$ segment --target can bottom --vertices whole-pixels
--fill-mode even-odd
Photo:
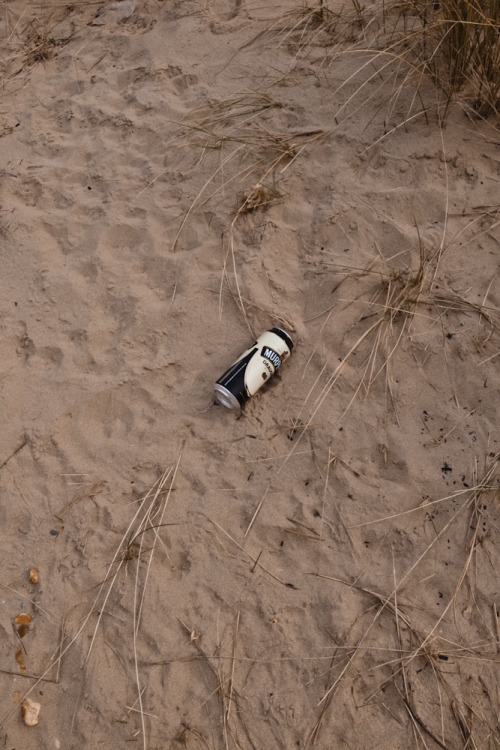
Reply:
[[[215,398],[224,406],[230,409],[236,410],[240,410],[241,406],[239,402],[235,396],[228,389],[221,385],[217,383],[215,386]]]

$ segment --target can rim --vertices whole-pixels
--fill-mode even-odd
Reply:
[[[221,404],[227,408],[234,410],[240,410],[241,406],[235,395],[225,387],[217,383],[215,385],[215,397]]]
[[[271,330],[285,340],[291,351],[293,349],[294,345],[293,341],[290,335],[283,329],[279,327],[274,327]]]

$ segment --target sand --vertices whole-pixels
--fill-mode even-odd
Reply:
[[[347,20],[331,25],[301,19],[298,3],[203,0],[110,3],[7,0],[0,11],[2,102],[0,109],[1,204],[0,511],[3,549],[0,582],[1,747],[10,748],[243,748],[494,748],[499,746],[499,582],[498,421],[500,322],[499,226],[500,138],[497,121],[476,119],[461,101],[451,107],[445,128],[439,127],[433,86],[422,84],[428,117],[419,116],[413,86],[365,64],[362,28]],[[238,416],[213,401],[213,383],[256,336],[275,324],[286,328],[296,341],[292,357]],[[41,706],[38,725],[24,726],[20,704],[26,693]],[[21,639],[15,617],[29,613],[28,630]],[[37,568],[39,583],[30,583],[29,568]]]

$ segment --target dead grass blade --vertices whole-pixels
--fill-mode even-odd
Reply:
[[[255,558],[244,548],[241,544],[216,522],[212,519],[208,519],[213,524],[243,552],[248,556],[253,563],[261,568],[270,576],[279,583],[287,587],[287,588],[296,589],[296,587],[291,583],[286,582],[274,574],[268,569],[259,562],[259,557]]]
[[[436,532],[436,536],[399,580],[395,582],[392,592],[386,597],[360,586],[356,582],[352,584],[334,577],[323,575],[318,577],[339,582],[367,593],[376,598],[379,606],[369,625],[357,641],[352,654],[345,666],[325,693],[318,705],[322,709],[309,737],[308,743],[316,741],[324,718],[326,709],[331,703],[332,696],[354,660],[359,649],[385,610],[391,611],[396,616],[396,623],[402,620],[418,640],[418,646],[409,654],[400,654],[399,660],[391,661],[392,664],[399,661],[399,668],[394,671],[389,678],[385,679],[365,701],[366,706],[388,683],[393,681],[398,674],[402,674],[404,683],[404,672],[418,656],[428,656],[428,647],[437,634],[437,630],[453,605],[465,579],[478,543],[479,522],[484,492],[492,489],[491,481],[498,470],[500,454],[489,462],[482,480],[476,484],[476,488],[467,502],[457,509],[440,531]],[[404,584],[438,542],[466,509],[471,509],[470,526],[472,533],[469,538],[467,555],[453,593],[444,609],[430,630],[422,638],[414,629],[406,616],[402,617],[397,595]],[[446,747],[425,724],[414,713],[413,718],[429,736],[436,740],[441,747]],[[408,704],[407,708],[411,711],[413,707]],[[390,663],[384,662],[382,666],[386,666]]]

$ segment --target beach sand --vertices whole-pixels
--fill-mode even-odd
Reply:
[[[441,128],[431,83],[421,84],[426,116],[411,84],[367,64],[363,26],[336,16],[299,16],[300,3],[201,0],[113,3],[7,0],[0,12],[2,99],[0,110],[1,205],[0,510],[3,548],[0,599],[1,746],[9,749],[166,748],[269,750],[273,748],[494,748],[500,746],[498,497],[500,304],[499,233],[500,134],[495,119],[478,120],[458,101]],[[213,402],[213,383],[260,333],[278,324],[294,338],[293,356],[238,415]],[[26,692],[41,705],[38,726],[24,726],[20,704]],[[29,614],[28,632],[20,637],[17,615]]]

